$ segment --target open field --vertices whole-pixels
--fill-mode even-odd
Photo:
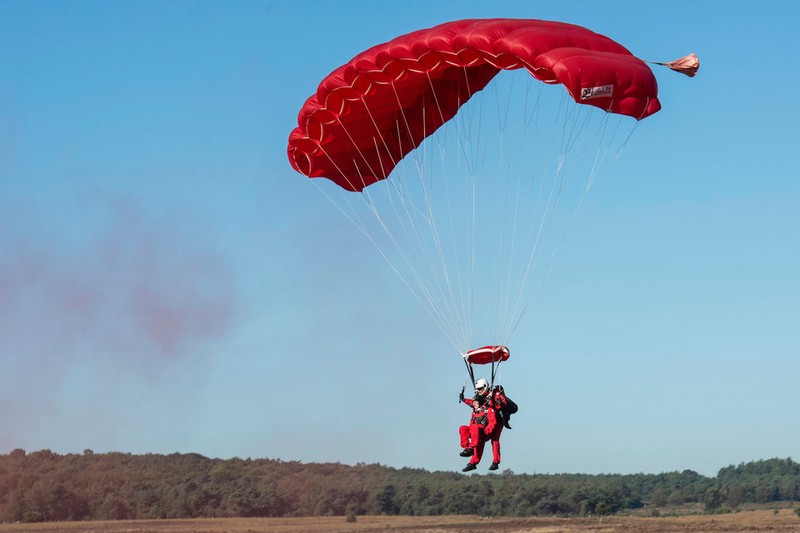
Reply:
[[[415,517],[397,516],[361,516],[353,523],[348,523],[344,517],[304,518],[258,518],[167,520],[111,521],[27,524],[0,524],[0,532],[24,533],[28,532],[101,533],[351,533],[389,532],[450,533],[506,532],[521,533],[570,533],[591,532],[595,533],[628,532],[658,533],[665,532],[800,532],[800,519],[792,509],[781,509],[776,513],[770,509],[717,515],[695,515],[672,517],[629,517],[618,516],[599,518],[482,518],[474,516]]]

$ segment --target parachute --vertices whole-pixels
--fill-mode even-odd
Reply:
[[[291,166],[312,181],[378,250],[463,357],[473,345],[505,346],[517,329],[545,275],[549,271],[579,208],[587,202],[605,161],[616,157],[639,121],[661,110],[656,79],[649,66],[616,41],[582,27],[560,22],[519,19],[472,19],[450,22],[397,37],[362,52],[324,78],[299,111],[297,127],[290,133],[287,152]],[[693,76],[697,68],[696,55],[665,65]],[[497,363],[490,348],[487,362]],[[484,352],[470,354],[477,363]]]
[[[288,153],[291,164],[297,171],[310,177],[327,177],[345,189],[359,191],[379,180],[386,179],[398,162],[424,139],[453,117],[461,106],[491,81],[500,70],[526,69],[533,77],[545,83],[562,84],[577,103],[595,106],[607,111],[642,119],[660,110],[655,77],[648,66],[615,41],[577,25],[537,20],[490,19],[456,21],[408,34],[369,49],[334,71],[321,82],[316,93],[308,99],[299,114],[297,127],[290,135]]]

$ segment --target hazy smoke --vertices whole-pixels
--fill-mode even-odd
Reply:
[[[205,226],[184,212],[152,217],[130,201],[102,198],[100,206],[94,197],[84,212],[75,215],[83,220],[54,227],[22,209],[0,211],[0,423],[6,438],[0,438],[0,447],[16,446],[28,430],[46,427],[63,415],[65,398],[86,397],[99,402],[114,402],[113,395],[120,390],[135,390],[138,381],[163,373],[174,390],[176,375],[162,372],[165,366],[186,376],[211,350],[212,343],[221,339],[230,329],[236,309],[235,289],[229,265]]]
[[[106,203],[111,208],[99,215],[93,230],[71,236],[68,228],[20,228],[20,221],[0,220],[0,361],[36,361],[59,367],[81,358],[138,358],[146,360],[188,357],[202,344],[224,335],[231,323],[235,307],[234,287],[225,260],[199,226],[189,223],[186,214],[148,218],[131,202],[115,200]]]

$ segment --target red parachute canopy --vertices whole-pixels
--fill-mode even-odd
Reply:
[[[562,84],[577,103],[595,106],[610,112],[642,119],[658,111],[657,84],[651,69],[617,42],[580,26],[557,22],[519,19],[471,19],[451,22],[407,34],[364,51],[326,77],[300,110],[297,127],[289,136],[288,156],[293,168],[309,177],[327,177],[346,190],[357,191],[387,177],[401,159],[452,117],[469,98],[488,84],[500,70],[525,69],[535,78],[545,83]]]
[[[505,361],[511,356],[508,348],[504,346],[486,346],[484,347],[468,351],[464,356],[466,361],[472,364],[480,364],[480,365]]]

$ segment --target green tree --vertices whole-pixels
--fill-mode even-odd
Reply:
[[[393,515],[397,513],[399,507],[396,500],[397,494],[396,487],[390,483],[385,485],[381,491],[377,496],[377,506],[379,514]]]
[[[722,501],[721,495],[719,489],[714,487],[710,487],[706,490],[703,502],[704,504],[704,510],[707,512],[715,512],[721,507]]]

